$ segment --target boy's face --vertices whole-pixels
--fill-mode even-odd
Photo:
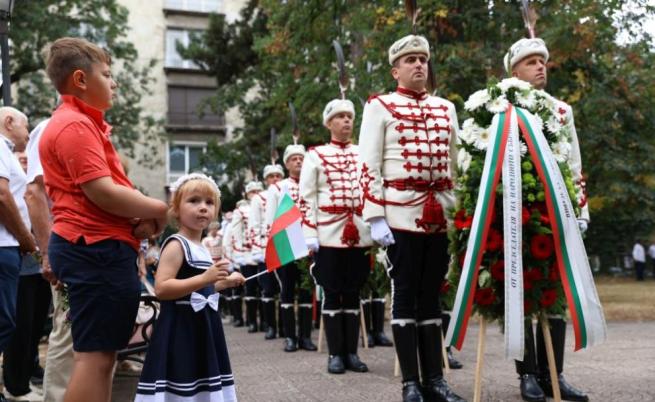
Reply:
[[[99,110],[104,111],[110,109],[113,103],[114,90],[116,89],[117,85],[112,77],[110,66],[105,63],[94,63],[90,71],[84,71],[83,81],[79,81],[86,87],[84,91],[83,98],[85,102]]]

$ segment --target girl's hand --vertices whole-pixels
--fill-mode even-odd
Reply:
[[[210,267],[202,274],[207,283],[215,283],[219,281],[223,281],[227,279],[229,275],[229,262],[225,259],[221,259],[215,263]]]
[[[241,286],[241,285],[245,284],[245,279],[240,272],[234,271],[226,278],[222,280],[216,282],[214,287],[216,291],[220,291],[228,288]]]

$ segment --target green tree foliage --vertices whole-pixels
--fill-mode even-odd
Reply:
[[[112,138],[115,144],[122,152],[148,166],[160,163],[157,154],[158,146],[164,134],[162,122],[149,115],[141,104],[142,97],[150,93],[150,85],[154,78],[149,75],[155,64],[154,59],[144,66],[137,63],[138,54],[134,46],[125,36],[128,29],[128,10],[113,0],[42,0],[17,2],[10,24],[10,51],[11,81],[17,88],[16,107],[23,111],[35,122],[50,115],[56,104],[57,93],[45,74],[43,52],[48,44],[61,37],[72,36],[84,37],[106,48],[112,54],[114,78],[119,86],[113,108],[107,114],[106,119],[113,125]],[[142,144],[144,151],[135,156],[135,144]]]
[[[291,142],[287,102],[292,101],[298,111],[303,143],[310,145],[327,141],[327,132],[321,125],[321,115],[324,104],[338,95],[337,74],[331,40],[338,39],[344,48],[352,81],[348,97],[358,104],[372,94],[391,90],[396,86],[389,73],[386,51],[392,42],[411,31],[401,0],[376,0],[364,2],[349,0],[250,0],[239,21],[228,24],[222,16],[214,16],[209,31],[195,40],[185,55],[199,61],[207,71],[216,76],[220,86],[212,104],[221,108],[238,107],[244,118],[244,127],[237,131],[237,141],[212,148],[208,156],[218,173],[240,178],[245,164],[252,170],[260,169],[269,158],[268,134],[271,127],[281,132],[279,148]],[[592,221],[587,241],[591,253],[600,255],[605,263],[610,263],[620,247],[629,245],[635,235],[649,235],[655,225],[655,181],[652,170],[655,163],[655,142],[651,133],[655,118],[653,39],[643,32],[647,14],[652,20],[655,10],[644,0],[543,0],[532,3],[540,17],[536,31],[547,43],[550,51],[548,92],[573,105],[590,197]],[[501,60],[511,43],[526,35],[517,1],[419,0],[418,33],[425,35],[431,43],[437,94],[454,102],[464,120],[463,102],[472,92],[485,86],[489,78],[506,76]]]

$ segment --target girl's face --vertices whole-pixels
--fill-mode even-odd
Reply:
[[[204,192],[191,190],[183,194],[178,211],[178,218],[180,226],[195,231],[201,231],[206,228],[215,218],[217,205],[216,205],[214,196]]]

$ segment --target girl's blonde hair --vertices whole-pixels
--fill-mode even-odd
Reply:
[[[188,180],[181,184],[173,193],[170,200],[168,213],[170,222],[176,226],[179,224],[178,219],[179,208],[184,197],[190,193],[198,193],[204,196],[210,196],[214,201],[216,207],[214,213],[213,220],[216,220],[219,214],[221,205],[220,195],[214,184],[207,180],[201,179],[194,179],[192,180]]]

